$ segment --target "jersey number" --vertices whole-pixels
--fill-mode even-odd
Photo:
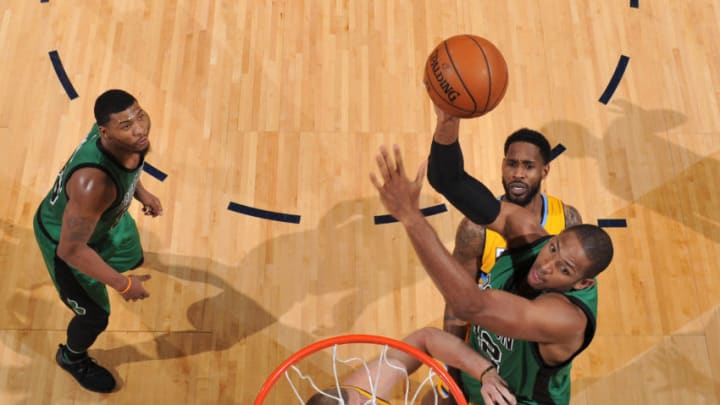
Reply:
[[[486,330],[481,330],[480,335],[479,344],[481,349],[497,367],[500,363],[502,356],[502,351],[500,347],[492,340],[490,335]]]

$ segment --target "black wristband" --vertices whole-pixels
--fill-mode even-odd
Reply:
[[[495,369],[495,365],[493,364],[492,364],[489,366],[481,373],[479,381],[482,383],[482,380],[485,375],[492,370]]]

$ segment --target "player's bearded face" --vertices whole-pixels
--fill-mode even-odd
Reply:
[[[527,142],[520,141],[510,144],[502,164],[502,182],[505,193],[505,200],[521,206],[525,206],[529,204],[539,192],[541,183],[550,168],[545,163],[537,146]]]
[[[509,182],[503,178],[502,182],[505,194],[504,198],[508,201],[521,206],[525,206],[529,204],[538,193],[540,189],[541,180],[539,180],[533,184],[522,183],[525,188],[525,192],[521,194],[515,194],[511,192],[510,188],[510,184],[512,183],[512,186],[516,188],[520,185],[517,181],[513,182]]]

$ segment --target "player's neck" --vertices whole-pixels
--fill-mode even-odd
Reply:
[[[542,194],[538,192],[526,206],[525,204],[525,208],[531,211],[535,217],[541,221],[543,216],[544,208],[544,202],[542,196]]]
[[[105,150],[106,153],[110,154],[117,164],[129,170],[133,170],[137,168],[142,159],[142,154],[138,152],[128,151],[115,147],[111,142],[107,142],[102,136],[100,140],[101,147]]]

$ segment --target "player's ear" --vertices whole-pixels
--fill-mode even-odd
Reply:
[[[549,172],[550,168],[550,163],[547,163],[543,166],[542,171],[542,179],[545,179],[547,176]]]
[[[594,278],[585,278],[580,280],[573,285],[573,289],[576,290],[581,290],[587,288],[592,287],[596,282]]]

